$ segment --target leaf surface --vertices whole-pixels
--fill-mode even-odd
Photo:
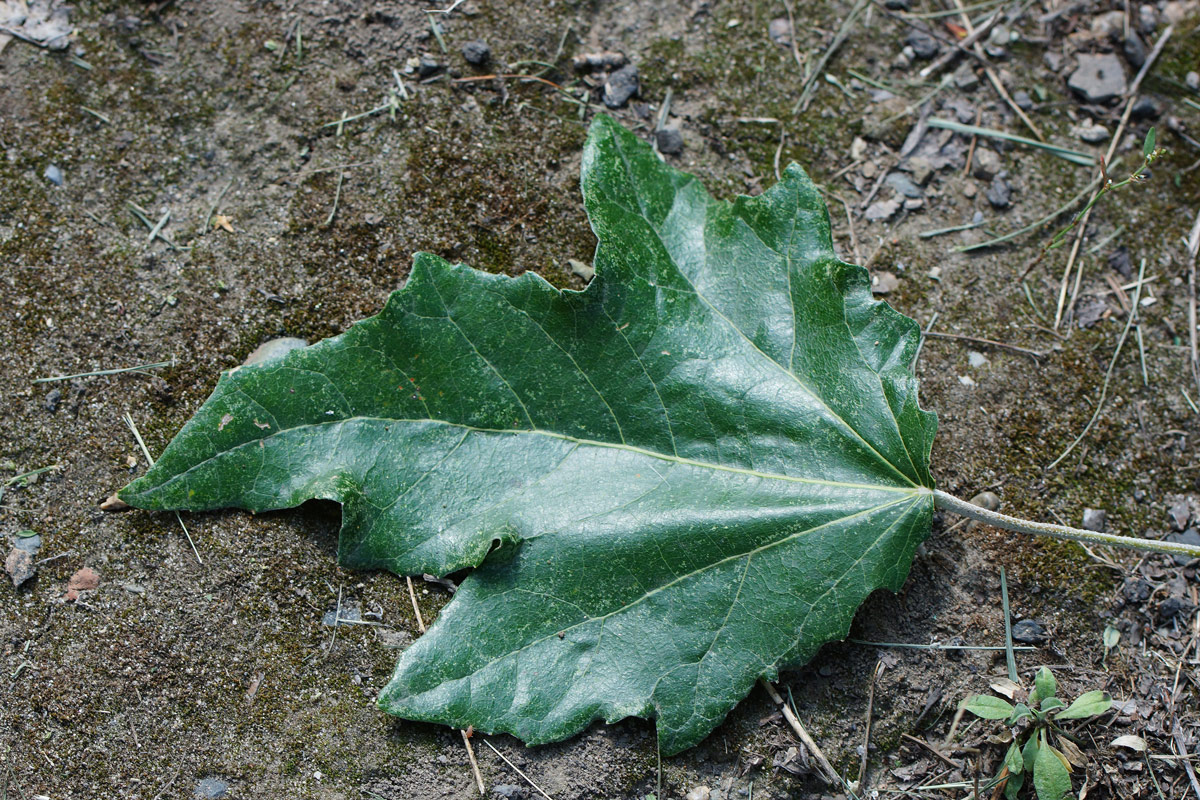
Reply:
[[[534,273],[508,279],[418,253],[410,277],[379,315],[279,361],[231,370],[146,475],[120,492],[126,503],[151,509],[286,508],[316,497],[344,504],[338,557],[345,566],[438,574],[476,566],[429,632],[403,653],[379,705],[402,717],[515,734],[531,744],[559,740],[597,719],[656,716],[663,753],[675,753],[703,739],[760,678],[811,658],[824,641],[845,637],[855,609],[876,588],[900,589],[916,547],[929,533],[933,503],[928,459],[937,421],[918,407],[916,381],[908,371],[918,341],[916,324],[871,297],[866,270],[840,262],[833,252],[827,211],[817,189],[797,165],[763,196],[718,202],[693,178],[666,165],[645,145],[606,116],[596,118],[584,149],[582,182],[585,206],[599,242],[593,282],[582,292],[556,290]]]

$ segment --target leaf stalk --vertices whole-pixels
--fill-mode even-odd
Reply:
[[[940,490],[934,490],[935,505],[939,508],[1003,529],[1019,533],[1045,536],[1056,539],[1182,556],[1200,559],[1200,546],[1101,533],[1062,525],[1024,520],[982,508]]]

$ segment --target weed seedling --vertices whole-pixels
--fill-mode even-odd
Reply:
[[[1027,781],[1033,784],[1038,800],[1059,800],[1072,790],[1071,773],[1075,767],[1085,767],[1086,760],[1074,737],[1060,726],[1064,721],[1094,718],[1112,707],[1111,697],[1100,689],[1083,693],[1069,706],[1056,696],[1057,684],[1049,669],[1041,667],[1035,677],[1034,686],[1022,703],[1019,699],[1024,690],[1017,686],[1013,692],[1014,704],[995,696],[976,695],[966,698],[961,705],[962,709],[984,719],[1001,720],[1011,729],[1013,738],[998,774],[990,785],[1002,788],[1006,799],[1014,800]]]

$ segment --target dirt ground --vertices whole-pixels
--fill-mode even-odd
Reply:
[[[1084,143],[1073,129],[1092,119],[1115,131],[1124,103],[1086,104],[1066,84],[1081,53],[1122,52],[1126,23],[1149,48],[1174,21],[1173,33],[1141,88],[1155,116],[1131,120],[1117,150],[1128,172],[1152,123],[1166,152],[1147,181],[1103,199],[1086,229],[1074,309],[1055,330],[1054,316],[1069,244],[1020,277],[1050,232],[967,254],[954,249],[1037,221],[1086,187],[1096,173],[1040,150],[930,127],[901,159],[903,144],[923,115],[1031,135],[973,60],[924,80],[903,49],[913,30],[926,25],[944,53],[954,34],[938,0],[869,6],[818,74],[812,107],[796,113],[801,87],[854,5],[798,1],[790,26],[785,3],[742,0],[467,0],[448,14],[428,15],[447,3],[234,0],[77,3],[72,8],[73,43],[55,52],[15,39],[0,54],[0,436],[0,549],[5,555],[26,529],[41,535],[36,578],[0,590],[0,797],[465,798],[478,796],[459,732],[385,717],[372,702],[417,628],[404,580],[335,566],[338,507],[313,503],[286,513],[104,514],[98,504],[147,467],[123,415],[128,414],[157,454],[228,369],[272,337],[324,338],[379,310],[420,249],[497,273],[536,270],[557,286],[583,287],[569,261],[589,262],[594,243],[578,194],[579,151],[605,79],[573,70],[572,56],[609,50],[624,53],[640,72],[640,94],[612,114],[650,139],[669,91],[668,125],[682,131],[683,151],[665,158],[699,175],[718,196],[759,192],[793,159],[829,189],[837,244],[845,259],[867,262],[896,308],[937,331],[1018,345],[1039,355],[953,338],[927,338],[917,366],[924,404],[941,417],[933,467],[941,488],[964,497],[992,490],[1009,513],[1079,525],[1086,508],[1106,511],[1108,531],[1159,538],[1198,522],[1197,387],[1189,372],[1187,236],[1200,205],[1200,97],[1187,74],[1200,67],[1196,3],[1054,2],[1027,3],[989,63],[1049,140],[1099,156],[1109,142]],[[1108,744],[1121,733],[1143,736],[1154,756],[1197,751],[1200,646],[1196,568],[1170,560],[1025,539],[940,515],[901,595],[875,594],[858,613],[852,636],[781,680],[810,732],[841,773],[855,780],[871,717],[864,796],[967,797],[967,789],[921,789],[996,773],[999,724],[970,725],[936,756],[919,742],[941,743],[959,701],[1006,673],[1002,652],[897,648],[873,643],[1002,645],[1000,568],[1006,568],[1013,620],[1036,620],[1045,637],[1016,658],[1025,681],[1040,664],[1053,666],[1067,697],[1098,687],[1114,694],[1119,708],[1081,731],[1089,762],[1074,778],[1090,797],[1186,797],[1195,785],[1177,759],[1149,759]],[[659,764],[652,723],[632,719],[538,749],[504,736],[474,738],[489,797],[540,797],[513,765],[554,798],[773,798],[830,796],[765,693],[756,690],[702,745]],[[1142,259],[1148,264],[1137,325],[1123,345],[1097,422],[1067,460],[1046,469],[1091,419],[1128,314],[1129,285]],[[1012,205],[995,208],[978,165],[995,153]],[[881,220],[875,202],[903,201],[904,181],[883,178],[898,163],[921,197]],[[444,586],[416,581],[426,620],[449,599]],[[34,379],[166,361],[167,367],[41,383]],[[472,39],[490,45],[491,62],[475,68],[460,51]],[[99,584],[68,595],[68,582],[86,566]],[[334,610],[380,625],[327,625]],[[521,78],[462,80],[497,74],[536,74],[561,88]],[[1105,656],[1105,626],[1120,631],[1120,644]]]

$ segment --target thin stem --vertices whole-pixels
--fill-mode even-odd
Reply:
[[[1100,533],[1056,524],[1029,521],[984,509],[940,490],[933,490],[936,507],[1003,529],[1020,533],[1046,536],[1051,538],[1183,556],[1191,558],[1200,558],[1200,546]]]

